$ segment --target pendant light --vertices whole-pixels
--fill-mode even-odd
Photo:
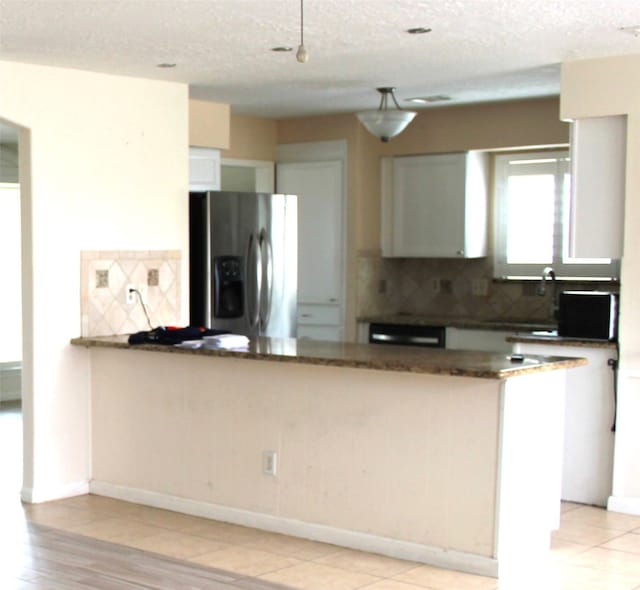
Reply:
[[[296,54],[296,58],[299,63],[305,63],[308,61],[309,57],[307,50],[304,45],[304,13],[303,4],[304,0],[300,0],[300,44],[298,47]]]
[[[417,113],[413,111],[402,110],[395,97],[394,92],[395,88],[391,87],[381,87],[376,89],[381,95],[380,104],[378,110],[370,110],[362,111],[356,114],[361,123],[365,126],[367,130],[383,142],[387,142],[392,138],[401,133],[413,119]],[[390,95],[396,108],[392,109],[388,109],[388,101]]]

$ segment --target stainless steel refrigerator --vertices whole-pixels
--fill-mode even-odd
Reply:
[[[211,191],[190,193],[189,220],[190,242],[190,324],[211,328],[222,329],[249,336],[296,337],[297,265],[297,197],[292,195]]]

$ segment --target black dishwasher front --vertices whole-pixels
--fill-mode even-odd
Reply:
[[[431,326],[399,324],[371,323],[369,329],[369,342],[382,344],[405,345],[424,347],[445,348],[446,340],[446,328],[443,326]]]

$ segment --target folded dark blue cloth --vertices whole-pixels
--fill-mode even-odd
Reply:
[[[178,344],[187,340],[196,340],[200,339],[204,336],[210,336],[231,333],[227,330],[209,329],[197,326],[177,327],[166,327],[162,326],[152,330],[146,331],[141,331],[130,335],[127,342],[131,345],[142,344],[162,344],[171,345]]]

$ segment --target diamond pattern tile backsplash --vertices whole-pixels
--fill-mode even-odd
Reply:
[[[491,259],[416,259],[383,258],[375,256],[361,256],[358,260],[358,291],[357,314],[361,318],[387,315],[406,314],[425,316],[471,318],[491,320],[507,320],[552,322],[552,289],[549,283],[545,296],[536,295],[537,282],[505,281],[493,282]],[[592,290],[598,288],[609,291],[618,291],[617,284],[572,283],[568,286],[560,283],[558,289]]]
[[[175,325],[180,322],[181,272],[181,253],[177,251],[82,251],[81,256],[81,300],[82,336],[99,336],[132,333],[150,328],[137,294],[133,303],[125,303],[125,295],[128,284],[139,290],[147,307],[152,326]]]

